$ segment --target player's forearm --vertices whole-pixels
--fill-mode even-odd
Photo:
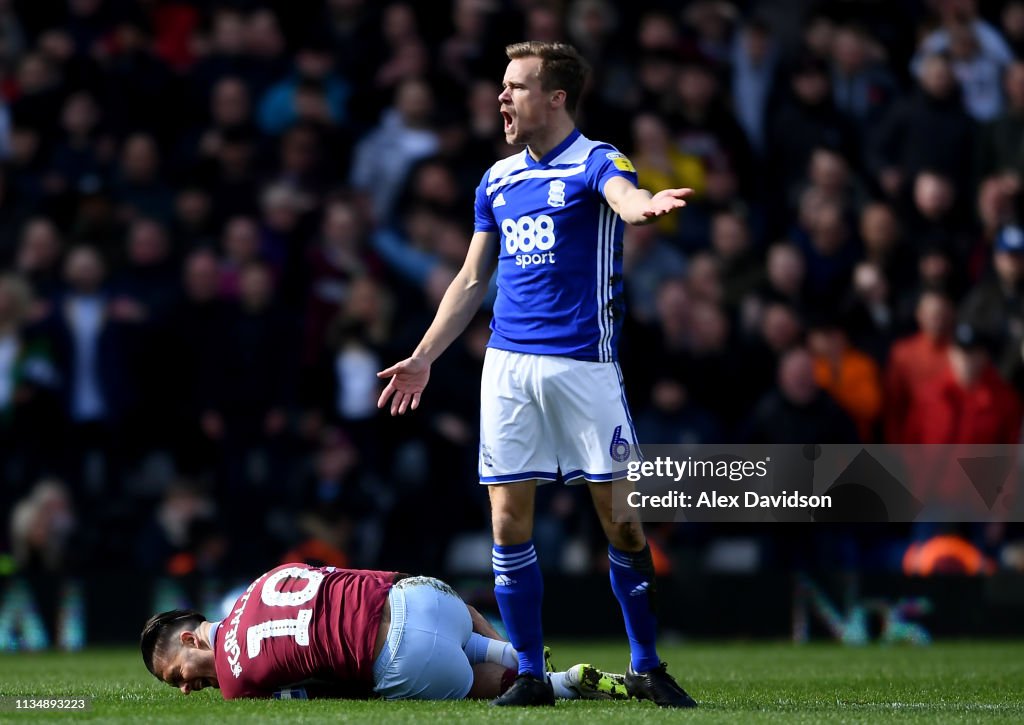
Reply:
[[[654,220],[650,217],[646,216],[644,212],[648,209],[652,194],[644,188],[633,188],[618,200],[618,206],[615,210],[626,223],[633,225],[644,224]]]
[[[414,352],[412,357],[422,357],[433,363],[466,328],[480,307],[487,293],[487,280],[471,279],[460,272],[455,278],[444,295],[432,323]]]

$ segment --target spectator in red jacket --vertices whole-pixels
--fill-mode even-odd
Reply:
[[[948,444],[1014,444],[1019,441],[1021,424],[1021,404],[1016,392],[1000,375],[992,362],[988,340],[979,329],[967,323],[961,323],[956,329],[945,370],[921,385],[908,411],[905,430],[908,443]]]
[[[884,440],[888,443],[908,443],[906,428],[911,408],[922,387],[934,377],[944,371],[948,364],[949,341],[953,326],[953,305],[947,293],[937,290],[927,290],[921,294],[917,305],[916,318],[919,331],[894,343],[891,349],[888,364],[885,370]]]
[[[961,456],[972,456],[971,450],[954,447],[990,444],[1015,445],[1020,439],[1021,405],[1015,389],[1002,378],[992,361],[993,340],[969,323],[961,323],[956,327],[945,370],[922,386],[907,414],[907,443],[934,445],[909,446],[903,450],[911,489],[927,506],[926,520],[952,520],[970,517],[964,513],[973,510],[980,512],[978,493],[954,462]]]

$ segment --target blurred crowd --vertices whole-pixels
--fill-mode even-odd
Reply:
[[[586,56],[595,71],[577,120],[586,135],[611,142],[631,157],[646,188],[691,187],[696,193],[683,213],[626,231],[627,317],[621,350],[629,399],[642,443],[1018,443],[1024,378],[1024,26],[1024,0],[848,0],[841,2],[510,0],[261,2],[253,0],[0,0],[0,515],[16,565],[62,571],[97,567],[185,574],[299,558],[337,564],[440,570],[457,563],[460,537],[488,530],[487,494],[476,484],[478,382],[490,322],[486,307],[435,367],[420,411],[397,420],[377,413],[378,371],[411,352],[468,249],[474,188],[493,161],[510,154],[497,110],[506,43],[524,39],[570,41]],[[546,487],[536,534],[544,566],[587,568],[600,535],[585,499],[558,487]],[[997,564],[1002,537],[985,530],[978,544]],[[654,533],[670,544],[680,536],[671,529]]]

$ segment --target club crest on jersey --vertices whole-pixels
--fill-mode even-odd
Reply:
[[[548,195],[547,202],[549,206],[558,207],[565,207],[565,191],[566,185],[564,181],[556,179],[549,182],[548,189]]]

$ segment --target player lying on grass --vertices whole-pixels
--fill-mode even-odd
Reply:
[[[147,622],[140,637],[144,664],[154,676],[187,694],[208,687],[219,687],[224,698],[288,696],[367,698],[376,694],[387,699],[428,699],[497,698],[515,680],[519,656],[477,611],[463,602],[447,584],[431,577],[412,577],[392,572],[352,570],[287,563],[257,578],[239,598],[224,621],[210,622],[198,611],[176,610],[156,615]],[[627,699],[620,676],[607,675],[583,663],[549,676],[558,696],[569,699]]]

